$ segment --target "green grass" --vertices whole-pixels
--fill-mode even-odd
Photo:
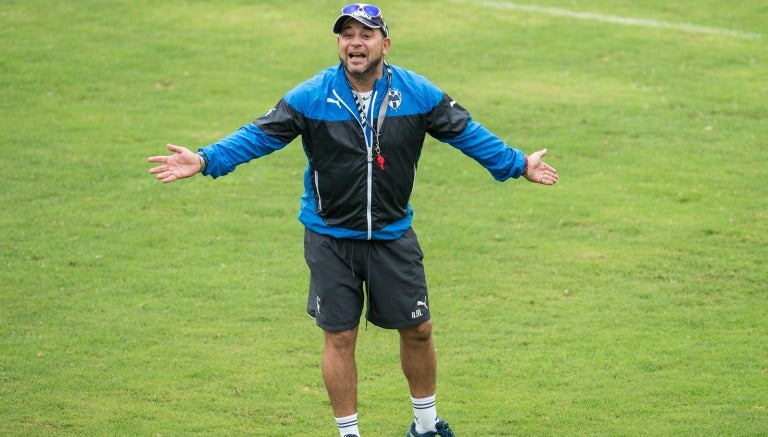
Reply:
[[[766,289],[768,282],[768,146],[768,54],[765,27],[768,11],[763,1],[548,1],[542,6],[758,33],[759,39],[614,24],[454,2],[393,0],[383,3],[395,37],[389,60],[428,76],[510,144],[530,152],[544,146],[562,178],[553,189],[520,182],[496,183],[484,170],[450,147],[428,139],[413,200],[416,228],[425,251],[439,361],[439,409],[461,436],[765,435],[768,431],[768,352]],[[49,2],[8,0],[0,4],[0,149],[4,158],[0,224],[0,435],[336,435],[320,374],[321,334],[304,312],[307,277],[297,213],[304,159],[298,143],[214,182],[200,177],[164,187],[147,174],[146,156],[162,153],[167,141],[195,148],[214,141],[262,114],[290,88],[336,60],[335,40],[329,29],[340,4],[326,1]],[[406,384],[399,370],[396,334],[370,326],[361,334],[359,349],[361,426],[365,435],[401,436],[411,416]]]

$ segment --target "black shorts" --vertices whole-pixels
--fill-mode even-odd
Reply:
[[[415,233],[411,227],[401,238],[392,241],[339,239],[306,229],[304,242],[305,258],[310,270],[310,279],[307,310],[308,314],[316,319],[317,326],[327,331],[338,332],[358,327],[367,296],[366,319],[375,325],[387,329],[396,329],[414,326],[430,319],[426,281],[423,265],[423,254]]]

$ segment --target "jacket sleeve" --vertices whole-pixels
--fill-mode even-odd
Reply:
[[[283,148],[300,134],[303,129],[303,116],[289,105],[282,98],[275,107],[252,123],[244,126],[215,143],[200,149],[206,156],[208,163],[207,167],[203,174],[216,178],[232,172],[239,165],[269,154]]]
[[[526,161],[524,152],[510,147],[478,122],[473,121],[468,111],[444,93],[439,104],[433,108],[428,117],[430,126],[429,134],[442,142],[448,143],[476,161],[489,171],[494,178],[499,181],[504,181],[510,178],[517,178],[523,173]]]

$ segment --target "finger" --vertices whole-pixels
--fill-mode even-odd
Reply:
[[[149,173],[152,174],[157,174],[168,171],[168,166],[164,165],[162,166],[157,166],[149,169]]]
[[[541,162],[541,166],[540,168],[545,171],[548,171],[553,173],[557,173],[556,169],[553,167],[543,162]]]
[[[164,163],[168,161],[168,157],[166,156],[152,156],[148,158],[148,162],[162,162]]]
[[[186,148],[179,146],[178,146],[171,144],[167,144],[166,146],[168,150],[173,152],[177,154],[181,153],[186,150]]]
[[[165,170],[167,171],[163,171],[156,174],[156,178],[160,181],[164,183],[168,183],[177,180],[176,176],[171,171]]]
[[[555,184],[558,180],[558,178],[556,174],[548,174],[546,178],[547,185],[551,185]]]
[[[552,185],[556,183],[558,179],[556,172],[544,170],[537,172],[539,177],[538,182],[544,185]]]

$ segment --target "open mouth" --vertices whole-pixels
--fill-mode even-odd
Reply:
[[[351,60],[364,60],[368,57],[363,53],[357,52],[353,52],[348,55],[348,58]]]

